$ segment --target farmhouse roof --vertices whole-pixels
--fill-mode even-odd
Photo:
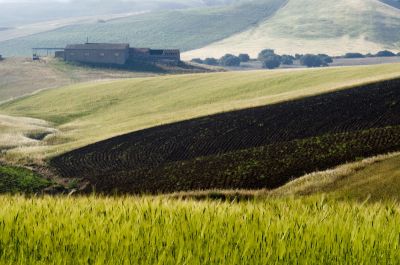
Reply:
[[[84,44],[74,44],[68,45],[67,44],[66,49],[75,50],[91,50],[95,49],[96,50],[125,50],[129,48],[129,44],[121,43],[111,44],[113,43],[86,43]]]

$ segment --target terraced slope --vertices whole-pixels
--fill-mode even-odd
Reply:
[[[290,179],[318,169],[325,169],[354,159],[392,151],[400,150],[400,79],[393,80],[284,103],[215,115],[149,129],[121,136],[82,148],[52,159],[51,164],[63,177],[78,177],[89,179],[97,191],[108,192],[117,191],[130,193],[153,192],[170,192],[182,190],[215,189],[237,189],[274,188],[282,185]]]
[[[0,112],[4,114],[42,119],[52,123],[57,133],[48,136],[35,146],[25,147],[22,143],[19,148],[6,152],[13,158],[34,158],[39,160],[119,135],[155,126],[223,112],[275,103],[342,89],[362,83],[391,78],[400,77],[400,64],[373,66],[302,70],[286,71],[288,70],[270,71],[238,72],[144,78],[104,83],[87,83],[54,90],[44,91],[35,95],[7,103],[0,106]]]
[[[80,43],[89,36],[91,42],[128,42],[137,47],[168,48],[179,48],[183,50],[188,50],[201,47],[213,42],[220,40],[242,31],[246,30],[272,15],[284,5],[287,0],[258,0],[225,7],[155,12],[137,15],[122,19],[111,20],[106,23],[94,23],[74,25],[43,33],[7,41],[0,43],[0,51],[7,56],[18,55],[31,55],[31,47],[62,47],[69,43]]]
[[[254,58],[261,49],[271,48],[280,53],[327,53],[333,55],[342,55],[347,52],[361,52],[366,53],[386,49],[400,50],[400,9],[385,4],[377,0],[340,0],[336,1],[324,0],[290,0],[286,6],[278,11],[276,15],[266,20],[245,32],[241,32],[230,37],[197,50],[191,51],[185,54],[185,58],[202,57],[218,57],[226,53],[234,53],[249,52]]]

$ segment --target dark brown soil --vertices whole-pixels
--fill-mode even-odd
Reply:
[[[225,113],[157,127],[117,137],[82,148],[55,158],[49,162],[62,177],[77,177],[89,179],[99,192],[109,192],[117,190],[124,193],[159,192],[170,192],[184,190],[222,188],[273,188],[285,183],[290,179],[318,169],[324,169],[365,156],[400,150],[400,85],[400,80],[397,79],[279,104]]]

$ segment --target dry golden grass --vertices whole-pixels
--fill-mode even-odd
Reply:
[[[56,88],[67,85],[83,82],[97,80],[105,80],[127,78],[137,77],[154,76],[154,74],[122,71],[71,66],[55,59],[47,58],[39,62],[37,61],[33,62],[30,58],[9,58],[0,62],[0,102],[6,101],[26,95],[43,89]]]

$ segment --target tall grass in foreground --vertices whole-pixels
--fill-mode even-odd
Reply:
[[[0,201],[0,264],[262,264],[400,264],[400,205],[393,203],[369,204],[361,204],[327,201],[320,197],[309,199],[289,199],[235,203],[183,201],[157,198],[94,198],[32,198],[1,196]]]

